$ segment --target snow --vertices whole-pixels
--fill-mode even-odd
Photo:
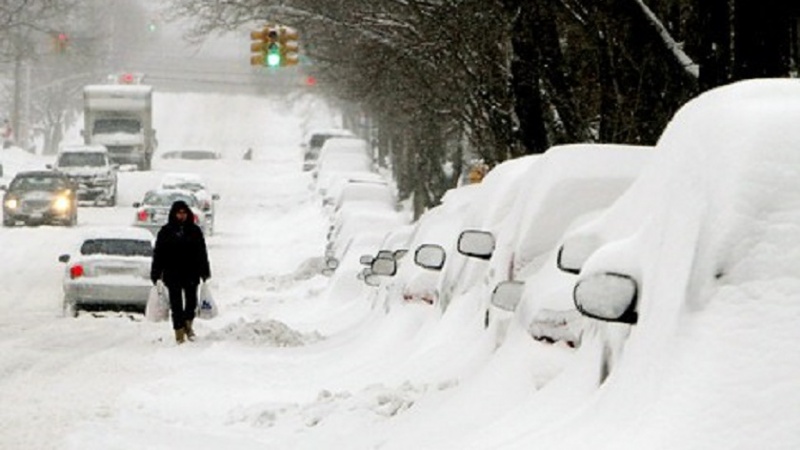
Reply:
[[[800,339],[800,225],[800,127],[800,82],[789,80],[747,81],[709,92],[686,105],[668,126],[638,179],[616,200],[598,191],[612,206],[586,216],[568,211],[546,223],[544,185],[559,190],[560,180],[585,180],[597,160],[567,156],[572,150],[505,163],[489,173],[483,184],[453,190],[412,228],[398,220],[395,244],[407,243],[411,253],[401,260],[397,276],[372,289],[354,278],[359,255],[381,247],[389,231],[364,229],[352,235],[355,248],[331,278],[316,274],[324,250],[328,220],[310,174],[300,170],[307,109],[301,105],[288,113],[283,105],[261,97],[154,93],[156,126],[162,150],[194,145],[217,150],[226,157],[211,161],[154,160],[154,171],[120,173],[117,208],[80,207],[78,227],[0,228],[0,305],[5,313],[0,318],[0,448],[53,449],[239,449],[576,448],[621,449],[800,448],[799,354],[790,347]],[[218,191],[215,235],[208,238],[214,294],[221,311],[215,319],[195,321],[198,341],[176,346],[168,324],[145,322],[141,315],[124,313],[81,314],[77,319],[61,317],[63,266],[56,260],[90,227],[130,226],[135,210],[129,205],[173,172],[196,172]],[[556,305],[569,300],[561,287],[597,273],[614,272],[632,276],[639,284],[639,322],[633,326],[588,320],[578,349],[534,341],[527,328],[539,302],[483,327],[487,291],[465,287],[486,285],[488,270],[502,268],[482,261],[466,261],[454,251],[457,234],[465,228],[490,229],[500,234],[499,244],[528,250],[536,262],[518,273],[527,283],[523,295]],[[556,272],[556,247],[572,236],[596,237],[599,246],[576,276]],[[442,244],[448,256],[444,272],[428,272],[411,263],[414,248],[423,243]],[[440,289],[448,283],[459,284],[445,306],[403,301],[402,288]],[[0,151],[7,181],[17,171],[53,162],[14,148]],[[642,167],[637,155],[619,159],[620,182]],[[560,158],[575,167],[542,172],[541,168]],[[529,187],[524,215],[514,194],[521,186]],[[247,147],[255,148],[253,161],[239,157]],[[576,192],[562,187],[565,207]],[[550,292],[528,292],[552,282]],[[535,173],[539,184],[520,182]],[[319,127],[336,126],[317,116]]]

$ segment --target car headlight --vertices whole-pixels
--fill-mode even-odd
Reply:
[[[19,203],[17,199],[13,198],[8,198],[10,199],[6,199],[4,204],[7,209],[16,209],[19,205]]]
[[[56,211],[63,212],[70,210],[71,206],[71,203],[68,197],[59,197],[53,202],[53,207]]]

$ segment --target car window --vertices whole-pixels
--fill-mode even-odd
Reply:
[[[101,167],[107,165],[106,155],[102,153],[92,152],[81,153],[79,152],[71,152],[67,153],[62,153],[59,157],[57,165],[60,167]]]
[[[148,192],[145,196],[143,203],[147,205],[156,206],[171,206],[175,201],[182,200],[190,206],[196,206],[197,202],[195,197],[191,195],[187,195],[183,193],[178,193],[174,192],[170,193],[160,192]]]
[[[217,159],[217,155],[213,152],[209,151],[202,151],[199,150],[195,151],[183,151],[180,156],[184,159],[191,160]]]
[[[149,241],[129,239],[88,239],[82,245],[80,251],[81,255],[93,255],[100,254],[120,256],[141,256],[150,257],[153,253],[152,245]]]
[[[141,125],[139,121],[134,119],[129,119],[116,118],[112,119],[102,119],[95,121],[91,134],[131,133],[139,133],[141,130]]]
[[[22,177],[18,177],[13,180],[9,188],[12,190],[32,190],[36,189],[51,190],[59,189],[68,187],[67,183],[62,179],[58,177],[48,176],[26,176]]]

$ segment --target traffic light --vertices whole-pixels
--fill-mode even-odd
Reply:
[[[270,28],[267,34],[266,51],[266,65],[269,67],[278,67],[282,65],[282,52],[281,45],[279,42],[279,32],[274,28]]]
[[[267,26],[261,30],[251,32],[251,65],[272,67],[273,68],[297,65],[299,61],[298,50],[298,34],[296,30],[292,28],[283,26]]]
[[[55,53],[62,54],[66,52],[69,42],[69,38],[67,34],[63,32],[59,32],[54,35],[54,45]]]
[[[299,42],[298,44],[299,35],[296,29],[289,27],[282,26],[280,29],[280,39],[282,62],[281,66],[293,66],[298,64],[299,60]]]

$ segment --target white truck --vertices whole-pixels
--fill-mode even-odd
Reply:
[[[138,85],[107,84],[84,86],[84,127],[82,134],[86,145],[102,145],[107,148],[112,162],[121,166],[134,165],[140,170],[150,170],[151,162],[157,143],[152,121],[152,86]]]

